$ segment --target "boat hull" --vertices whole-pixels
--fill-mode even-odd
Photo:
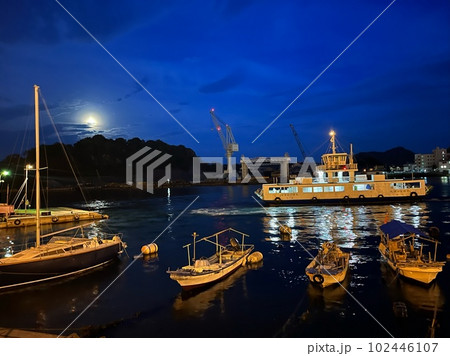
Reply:
[[[414,280],[415,281],[426,284],[429,284],[435,280],[438,274],[438,273],[442,271],[442,266],[427,266],[426,264],[416,265],[408,265],[404,263],[396,263],[390,259],[387,254],[387,250],[386,246],[381,242],[378,248],[381,255],[390,268],[396,273],[405,278]]]
[[[384,258],[391,269],[396,273],[405,278],[417,281],[424,284],[428,284],[435,280],[438,274],[438,273],[442,271],[442,267],[438,266],[439,267],[432,267],[400,266],[395,264],[390,260],[383,255]]]
[[[7,258],[2,264],[0,261],[0,290],[38,283],[55,279],[79,273],[98,267],[115,259],[122,250],[122,242],[115,242],[99,246],[93,249],[84,250],[66,254],[62,256],[52,257],[44,257],[34,261],[15,263]]]
[[[376,197],[372,198],[368,197],[360,198],[359,197],[353,198],[340,197],[336,198],[324,198],[310,199],[270,200],[266,200],[261,198],[261,196],[256,195],[264,205],[269,206],[303,205],[369,205],[384,204],[392,202],[415,202],[423,200],[426,196],[418,196],[410,197],[412,196],[380,197]]]
[[[244,265],[249,254],[252,252],[253,248],[247,250],[244,254],[234,261],[228,265],[218,270],[205,273],[194,274],[187,272],[178,270],[176,271],[169,271],[170,277],[172,279],[179,283],[183,290],[190,290],[196,288],[203,287],[217,282],[225,278],[237,270],[240,266]]]
[[[306,272],[306,274],[312,283],[317,284],[321,287],[325,288],[329,286],[343,282],[347,275],[348,269],[348,265],[345,266],[339,273],[335,274],[328,274],[328,273],[324,271],[313,273],[308,272],[309,267],[310,269],[311,264],[307,267]],[[323,279],[323,283],[318,283],[315,279],[316,274],[317,275],[321,275]]]

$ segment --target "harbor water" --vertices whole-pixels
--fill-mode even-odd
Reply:
[[[447,177],[428,180],[435,188],[424,202],[378,205],[261,207],[253,197],[257,186],[240,185],[175,188],[140,199],[109,199],[75,202],[70,205],[83,209],[95,209],[110,216],[110,220],[95,224],[90,233],[120,232],[128,245],[127,254],[123,254],[118,262],[76,277],[17,290],[0,293],[0,327],[59,333],[72,323],[65,333],[91,337],[313,337],[450,337],[450,265],[446,265],[435,282],[428,286],[407,281],[395,275],[381,259],[377,248],[379,241],[378,227],[388,218],[400,220],[426,230],[433,226],[439,227],[440,233],[437,259],[444,261],[450,252],[450,183]],[[263,253],[264,259],[260,265],[242,267],[229,277],[205,289],[190,294],[182,293],[178,284],[169,278],[167,271],[188,264],[187,254],[183,246],[191,242],[193,231],[205,236],[231,226],[250,235],[247,243],[255,244],[255,250]],[[350,252],[350,272],[342,286],[329,287],[324,290],[311,285],[305,274],[305,269],[323,241],[334,241],[344,250]],[[0,251],[5,253],[32,240],[34,232],[32,228],[0,230]],[[157,256],[139,257],[141,246],[156,240],[159,248]],[[279,223],[292,228],[292,237],[284,240],[279,233]],[[211,254],[214,250],[198,248],[197,256]],[[54,205],[69,205],[66,199]],[[179,214],[195,200],[188,210]]]

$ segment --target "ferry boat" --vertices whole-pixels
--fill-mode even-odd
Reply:
[[[330,203],[373,203],[390,201],[409,200],[415,201],[424,197],[428,191],[425,181],[421,179],[387,179],[384,174],[372,173],[358,173],[358,167],[353,158],[352,146],[350,146],[350,154],[343,152],[337,152],[335,132],[330,132],[331,153],[325,153],[321,159],[321,164],[316,167],[313,177],[297,177],[287,183],[271,183],[263,184],[254,194],[268,205]]]

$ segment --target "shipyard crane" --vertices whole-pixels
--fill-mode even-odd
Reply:
[[[304,161],[306,158],[306,154],[303,148],[303,146],[297,133],[293,125],[294,124],[290,124],[290,127],[292,131],[298,145],[303,156]]]
[[[213,108],[209,111],[216,130],[218,133],[221,140],[226,153],[227,161],[227,173],[229,174],[232,172],[229,170],[233,168],[231,161],[232,153],[238,151],[238,145],[235,140],[230,126],[218,118],[215,114],[215,109]],[[224,132],[223,127],[225,130],[225,135]]]

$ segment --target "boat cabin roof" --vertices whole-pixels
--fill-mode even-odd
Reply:
[[[393,220],[389,222],[380,226],[380,230],[387,236],[391,239],[392,239],[398,236],[408,234],[414,234],[419,236],[426,237],[427,235],[418,229],[411,225],[401,222],[397,220]]]

